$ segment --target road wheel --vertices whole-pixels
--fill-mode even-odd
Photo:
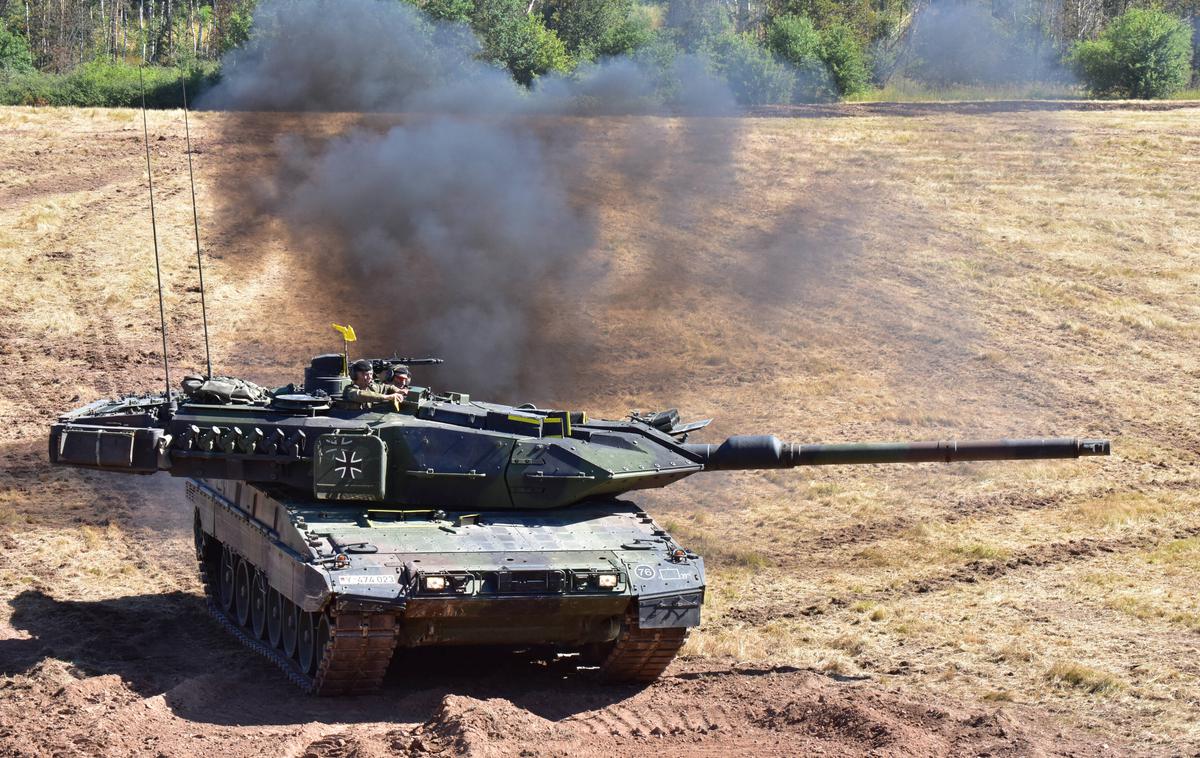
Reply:
[[[315,673],[318,661],[317,648],[318,621],[317,614],[310,612],[301,612],[299,616],[298,635],[298,658],[301,670],[305,673],[311,675]]]
[[[296,655],[298,638],[298,610],[294,603],[286,599],[282,601],[283,613],[283,651],[290,659]]]
[[[237,562],[237,558],[228,546],[224,546],[222,551],[219,582],[220,598],[221,606],[227,613],[232,612],[235,604],[235,577]]]
[[[269,588],[267,599],[267,624],[268,640],[273,647],[281,648],[284,624],[283,620],[284,606],[284,600],[279,592],[273,588]]]
[[[244,558],[238,562],[235,580],[236,612],[236,617],[238,624],[244,627],[249,625],[251,610],[251,585],[252,567]]]
[[[267,608],[267,582],[265,574],[260,571],[255,571],[251,586],[251,626],[255,637],[262,640],[266,635],[266,630],[268,613]]]

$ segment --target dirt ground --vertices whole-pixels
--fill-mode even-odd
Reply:
[[[679,407],[685,417],[716,419],[701,441],[760,431],[801,442],[1059,435],[1111,437],[1112,458],[1057,462],[866,467],[700,476],[640,498],[653,515],[709,560],[710,586],[704,622],[665,677],[646,689],[601,685],[592,673],[493,650],[398,656],[382,694],[334,701],[305,698],[206,617],[194,568],[181,481],[53,469],[46,463],[46,427],[58,413],[106,395],[161,387],[161,360],[139,112],[118,110],[0,108],[0,755],[427,755],[885,754],[890,755],[1196,754],[1200,749],[1200,470],[1200,108],[898,107],[874,104],[717,122],[731,134],[735,170],[709,179],[720,202],[667,215],[653,180],[633,191],[603,166],[631,130],[687,131],[698,125],[666,119],[574,119],[553,128],[571,131],[570,149],[594,156],[573,201],[593,210],[600,234],[587,262],[598,280],[573,300],[589,328],[588,366],[538,402],[616,417],[633,408]],[[272,220],[238,214],[238,189],[270,169],[280,132],[339,132],[347,117],[192,115],[216,370],[278,385],[296,378],[311,355],[337,348],[329,321],[369,325],[371,317]],[[176,376],[204,365],[181,112],[149,113],[171,356]]]

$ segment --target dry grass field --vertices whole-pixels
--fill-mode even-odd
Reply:
[[[799,442],[1057,435],[1111,437],[1112,458],[1056,462],[861,467],[703,475],[639,498],[657,519],[709,559],[711,585],[704,622],[664,681],[643,692],[611,692],[585,680],[475,680],[474,671],[435,671],[394,683],[378,701],[331,705],[298,698],[202,615],[180,482],[52,470],[45,462],[45,431],[55,413],[127,389],[153,389],[162,380],[139,113],[119,110],[0,109],[0,720],[0,752],[359,755],[446,750],[555,752],[659,753],[667,744],[699,754],[870,751],[893,754],[1194,753],[1200,750],[1200,164],[1200,107],[1184,103],[1158,110],[1067,103],[1055,108],[849,105],[788,119],[576,119],[538,127],[566,132],[585,161],[571,201],[595,214],[599,235],[585,262],[594,280],[569,298],[587,330],[586,366],[536,400],[601,416],[677,405],[685,418],[715,418],[700,441],[761,431]],[[216,368],[265,382],[292,381],[310,355],[336,348],[330,320],[370,333],[372,313],[335,274],[320,270],[276,222],[239,215],[239,189],[271,169],[278,132],[335,133],[352,120],[340,117],[230,116],[192,115]],[[181,112],[149,114],[172,354],[178,372],[203,366]],[[705,182],[704,203],[663,211],[675,186],[652,177],[635,186],[605,165],[632,131],[656,134],[687,182]],[[722,133],[732,170],[706,171],[705,141],[676,138],[706,129]],[[480,703],[491,704],[490,728],[471,721]],[[725,728],[687,725],[686,709]],[[812,716],[785,717],[792,702]],[[937,724],[949,712],[958,732]]]

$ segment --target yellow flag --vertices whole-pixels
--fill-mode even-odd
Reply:
[[[351,325],[342,326],[335,323],[331,326],[340,333],[346,342],[356,341],[356,333]]]

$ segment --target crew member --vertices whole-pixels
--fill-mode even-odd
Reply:
[[[371,362],[361,358],[350,366],[352,384],[344,390],[343,400],[349,408],[366,410],[381,404],[389,404],[398,412],[403,393],[391,384],[384,385],[373,381],[374,376]]]
[[[408,366],[401,364],[396,364],[391,366],[386,376],[388,383],[403,394],[408,392],[411,382],[411,376]]]

